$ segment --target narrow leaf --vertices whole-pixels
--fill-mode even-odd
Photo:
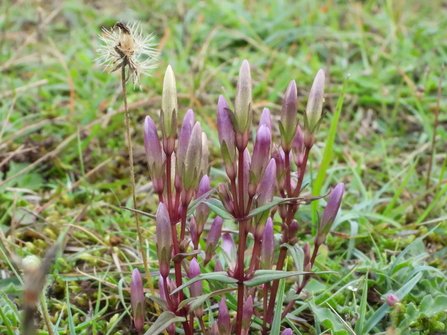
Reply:
[[[221,201],[217,199],[212,198],[207,200],[203,202],[216,214],[224,219],[229,220],[234,220],[234,218],[223,206]]]
[[[218,281],[223,283],[232,284],[237,283],[237,279],[229,277],[227,273],[223,271],[219,272],[214,272],[202,274],[197,276],[180,286],[171,293],[171,295],[174,294],[196,282],[202,280],[213,280]]]
[[[173,312],[169,311],[166,311],[161,314],[153,324],[144,335],[156,335],[161,333],[168,327],[173,323],[186,321],[185,317],[180,317],[176,316]]]

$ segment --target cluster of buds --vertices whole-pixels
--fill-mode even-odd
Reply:
[[[249,334],[253,315],[261,316],[264,320],[263,333],[268,333],[272,321],[279,281],[275,280],[256,287],[247,287],[242,283],[255,277],[258,270],[282,270],[288,249],[298,243],[297,234],[300,226],[295,216],[301,204],[317,199],[305,199],[301,194],[309,153],[315,142],[315,136],[323,116],[324,71],[319,70],[311,89],[302,129],[298,124],[297,89],[296,82],[292,80],[285,91],[279,125],[281,141],[276,144],[273,140],[272,120],[270,110],[266,108],[262,112],[252,145],[250,145],[250,131],[253,117],[251,76],[249,62],[243,61],[240,69],[233,111],[224,97],[220,95],[217,105],[217,128],[223,164],[228,180],[217,185],[218,199],[210,199],[212,191],[208,174],[208,153],[207,138],[192,111],[188,109],[178,132],[178,113],[177,94],[174,74],[170,65],[165,73],[160,121],[162,134],[160,138],[154,121],[148,115],[144,124],[144,138],[149,170],[154,190],[160,201],[156,217],[156,240],[160,274],[160,298],[166,301],[161,305],[182,323],[185,334],[192,334],[194,326],[193,316],[197,317],[199,326],[203,328],[203,307],[183,302],[187,287],[190,302],[203,295],[203,286],[197,277],[201,275],[201,268],[214,261],[215,272],[224,273],[238,285],[236,317],[232,320],[224,296],[219,303],[219,315],[216,322],[208,327],[209,334]],[[312,249],[308,242],[302,248],[304,263],[298,267],[311,273],[320,246],[324,243],[339,209],[345,186],[339,183],[328,200]],[[140,310],[145,301],[133,299],[135,327],[141,333],[142,325]],[[240,234],[235,235],[223,230],[224,218],[234,218]],[[310,274],[300,277],[296,290],[299,295],[311,278]],[[169,334],[176,333],[173,324],[165,323]],[[292,300],[284,311],[283,316],[294,306]],[[222,250],[221,257],[215,257],[219,243]],[[291,329],[285,329],[281,334],[292,335]],[[138,278],[132,278],[134,287],[138,286]],[[185,286],[185,273],[191,283]],[[207,229],[206,242],[200,243]],[[217,214],[214,218],[209,218],[211,210]],[[190,207],[194,200],[195,213]],[[253,243],[248,239],[249,233],[253,238]],[[246,258],[248,249],[252,257]]]

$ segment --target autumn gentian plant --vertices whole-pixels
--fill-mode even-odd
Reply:
[[[154,190],[160,202],[156,216],[156,246],[159,265],[159,297],[149,297],[164,310],[145,334],[157,334],[166,329],[170,334],[180,333],[191,335],[198,329],[204,334],[280,334],[281,319],[295,306],[295,300],[316,273],[312,271],[320,247],[324,243],[339,209],[345,187],[341,183],[333,189],[321,218],[313,244],[300,245],[297,235],[301,224],[296,215],[301,205],[322,198],[303,196],[303,183],[310,151],[315,143],[315,136],[324,115],[322,111],[325,76],[322,70],[318,72],[311,89],[302,129],[298,123],[296,82],[292,80],[286,89],[278,126],[273,125],[269,109],[264,109],[252,143],[251,138],[252,120],[252,86],[249,62],[244,61],[240,70],[233,111],[222,95],[217,102],[217,124],[220,147],[227,181],[219,184],[215,190],[211,188],[208,173],[208,141],[192,110],[187,111],[179,128],[176,85],[172,67],[168,67],[165,73],[160,121],[156,124],[149,115],[144,122],[144,138],[148,164]],[[138,271],[133,271],[131,289],[135,326],[140,334],[143,330],[141,309],[144,302]],[[287,305],[279,297],[281,279],[292,277],[298,278],[293,286],[287,288],[296,291]],[[286,255],[292,253],[295,265],[293,272],[285,269]],[[273,129],[279,129],[280,141],[273,140]],[[223,228],[234,223],[238,232]],[[292,329],[283,329],[282,334],[292,334]]]

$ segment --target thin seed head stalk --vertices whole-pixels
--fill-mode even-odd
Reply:
[[[139,84],[141,74],[149,75],[150,70],[154,69],[157,65],[158,53],[153,42],[155,36],[151,35],[144,37],[138,24],[136,23],[128,25],[118,21],[111,30],[103,29],[103,34],[99,36],[103,43],[96,51],[99,53],[98,62],[107,67],[105,68],[113,67],[110,73],[121,69],[121,85],[122,85],[126,127],[126,137],[132,188],[133,208],[137,209],[136,193],[132,146],[130,128],[130,118],[128,110],[126,83],[131,76],[134,84]],[[138,213],[135,212],[136,225],[140,248],[144,266],[151,293],[155,294],[154,288],[147,261]],[[126,75],[126,67],[127,69],[127,78]]]

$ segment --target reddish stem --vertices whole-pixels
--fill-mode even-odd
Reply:
[[[236,331],[236,335],[240,335],[242,332],[243,307],[244,299],[244,286],[243,282],[244,278],[244,258],[246,243],[246,229],[247,221],[240,221],[239,224],[238,257],[236,277],[238,280],[238,295],[237,312]],[[243,218],[245,216],[244,195],[244,154],[243,150],[239,150],[238,171],[239,205],[238,213],[239,211],[239,218]]]
[[[305,150],[302,166],[300,166],[299,171],[298,182],[296,187],[293,193],[293,197],[298,197],[300,194],[306,168],[310,150],[311,149],[306,147]]]
[[[233,194],[234,209],[235,213],[234,213],[237,217],[240,213],[239,212],[239,207],[237,190],[236,185],[235,179],[234,178],[230,181],[232,196]]]
[[[285,187],[287,192],[287,196],[290,197],[291,197],[292,193],[291,182],[291,174],[290,155],[290,150],[286,151],[285,152],[285,162],[286,176]]]
[[[238,172],[238,181],[239,195],[238,199],[239,203],[239,218],[243,217],[245,213],[244,196],[244,153],[243,151],[239,151]]]
[[[238,261],[236,275],[238,280],[238,300],[236,330],[236,335],[240,335],[242,331],[242,324],[244,296],[244,286],[243,282],[244,278],[244,258],[246,242],[246,221],[239,222],[239,230],[238,253]]]
[[[173,221],[174,217],[173,218],[174,212],[172,206],[172,191],[171,182],[172,184],[171,177],[171,154],[168,154],[166,158],[166,168],[167,186],[167,190],[168,212],[170,213],[171,221]]]

